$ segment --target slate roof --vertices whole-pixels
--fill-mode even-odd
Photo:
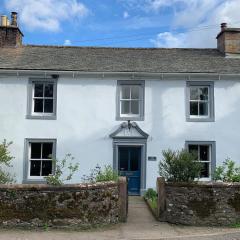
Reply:
[[[240,73],[240,59],[226,58],[216,49],[178,49],[156,48],[114,48],[92,47],[74,47],[52,46],[41,46],[28,45],[17,48],[0,48],[0,69],[15,70],[39,70],[74,71],[101,72],[140,72],[163,73]]]

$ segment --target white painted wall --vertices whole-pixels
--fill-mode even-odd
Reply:
[[[108,136],[122,123],[115,120],[116,110],[116,95],[117,79],[84,79],[60,77],[58,81],[57,120],[44,120],[26,119],[27,107],[27,91],[28,77],[0,77],[0,140],[5,138],[13,143],[10,150],[15,157],[12,170],[16,175],[17,181],[21,182],[23,177],[24,143],[24,138],[57,138],[57,158],[62,158],[67,153],[71,153],[80,164],[79,174],[74,177],[73,182],[80,182],[82,174],[88,174],[90,169],[97,165],[112,164],[113,153],[112,146],[112,140]],[[185,94],[186,82],[182,80],[145,80],[145,121],[138,123],[141,128],[150,135],[147,144],[147,156],[157,156],[157,162],[147,162],[147,187],[155,187],[155,182],[158,175],[158,163],[161,158],[161,151],[168,148],[175,149],[183,148],[186,140],[209,141],[216,141],[217,164],[223,162],[226,157],[230,157],[240,165],[240,153],[239,149],[240,137],[240,81],[215,81],[215,122],[185,122]]]

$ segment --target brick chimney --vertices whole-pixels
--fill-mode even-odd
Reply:
[[[240,55],[240,28],[228,28],[227,23],[222,23],[221,26],[221,30],[219,34],[217,36],[217,47],[219,51],[225,54],[225,56],[235,56]]]
[[[1,16],[0,35],[0,47],[18,47],[22,45],[22,37],[24,36],[20,30],[18,26],[17,19],[17,14],[16,12],[12,12],[11,15],[11,24],[9,21],[7,17],[8,16]]]

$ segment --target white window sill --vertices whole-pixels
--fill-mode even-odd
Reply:
[[[196,179],[193,181],[203,182],[212,181],[211,177],[207,177],[209,178],[202,178]]]
[[[56,120],[57,119],[56,115],[26,115],[26,119],[37,119],[52,120]]]
[[[214,120],[215,122],[214,117],[197,117],[189,116],[191,117],[187,117],[186,120],[188,122],[214,122]]]
[[[126,117],[124,118],[129,117],[129,118],[134,117],[140,117],[140,115],[138,114],[135,115],[131,114],[132,115],[128,114],[130,115],[126,114],[122,115],[124,114],[120,115],[120,117]]]
[[[46,184],[46,180],[43,178],[27,178],[29,179],[24,179],[22,183],[25,184]]]

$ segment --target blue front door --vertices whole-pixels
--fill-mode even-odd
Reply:
[[[125,147],[127,146],[119,146],[118,152],[119,156],[118,155],[119,163],[119,167],[118,165],[119,171],[121,176],[126,176],[128,179],[128,193],[131,195],[139,195],[140,193],[140,181],[141,171],[140,173],[141,165],[140,167],[141,161],[141,147],[137,146]]]

